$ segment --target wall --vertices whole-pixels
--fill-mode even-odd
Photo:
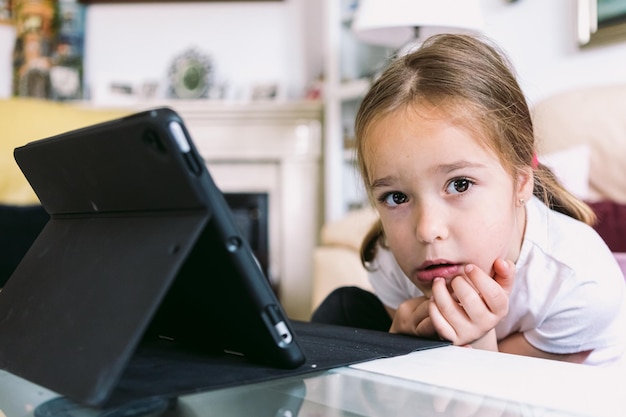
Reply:
[[[310,7],[316,0],[285,0],[264,2],[215,2],[140,4],[104,4],[90,6],[87,13],[86,70],[86,81],[96,91],[98,85],[116,79],[136,82],[149,81],[166,81],[166,74],[173,58],[191,46],[210,55],[215,67],[217,83],[228,83],[227,98],[247,98],[252,86],[267,83],[279,83],[281,97],[297,98],[302,96],[308,80],[320,74],[321,62],[307,62],[308,52],[316,53],[316,47],[305,34],[319,32],[320,22],[316,7]]]
[[[172,58],[188,47],[195,46],[213,55],[218,78],[230,82],[230,97],[244,98],[252,85],[267,82],[280,82],[285,97],[300,98],[307,85],[321,74],[323,34],[320,8],[323,2],[316,0],[285,0],[270,2],[216,2],[175,4],[110,4],[90,6],[87,17],[87,40],[86,77],[89,84],[114,78],[125,80],[164,80]],[[517,70],[523,87],[532,102],[548,95],[580,85],[626,82],[626,41],[600,47],[581,49],[576,44],[576,0],[520,0],[511,4],[504,0],[482,0],[487,24],[486,33],[497,41],[509,54]],[[8,96],[10,82],[9,51],[4,40],[0,38],[0,97]]]
[[[118,72],[123,76],[154,78],[163,77],[173,56],[186,47],[195,45],[213,54],[219,77],[231,81],[231,96],[244,97],[252,84],[279,81],[284,87],[285,95],[291,98],[301,97],[307,85],[321,73],[323,54],[321,50],[323,37],[320,7],[324,2],[317,0],[285,0],[280,2],[226,2],[190,3],[186,6],[161,4],[147,5],[93,5],[88,15],[88,43],[87,72],[90,82]],[[576,0],[519,0],[513,3],[503,0],[482,0],[486,23],[486,34],[494,39],[506,50],[518,72],[521,83],[531,102],[551,94],[577,86],[617,82],[626,83],[626,41],[600,47],[579,49],[576,39]]]
[[[532,103],[552,94],[578,86],[618,83],[626,83],[626,40],[601,47],[579,48],[576,39],[576,14],[577,0],[520,0],[511,4],[504,0],[482,0],[484,8],[487,27],[486,34],[493,38],[506,50],[516,69],[523,88]]]

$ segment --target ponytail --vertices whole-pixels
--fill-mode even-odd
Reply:
[[[381,221],[377,220],[368,231],[361,244],[360,251],[361,263],[369,272],[373,269],[371,264],[376,256],[378,244],[385,247],[384,238],[384,234]]]
[[[546,166],[539,163],[534,170],[534,185],[533,194],[547,205],[549,208],[583,222],[591,226],[595,224],[597,220],[596,215],[590,207],[563,187],[559,182],[551,170]]]

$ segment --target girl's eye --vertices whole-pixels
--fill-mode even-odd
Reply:
[[[391,207],[394,207],[404,203],[408,200],[408,198],[405,193],[397,192],[392,192],[382,196],[380,199],[382,202]]]
[[[450,181],[446,188],[446,192],[450,194],[461,194],[466,192],[474,185],[473,181],[467,178],[458,178]]]

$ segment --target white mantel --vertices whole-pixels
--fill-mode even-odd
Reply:
[[[310,319],[310,300],[312,273],[312,254],[317,241],[321,215],[321,117],[322,111],[320,102],[255,102],[249,103],[202,101],[144,102],[141,107],[147,108],[165,105],[171,107],[180,114],[218,187],[225,192],[268,192],[269,198],[270,280],[278,287],[280,300],[290,318],[305,320]]]

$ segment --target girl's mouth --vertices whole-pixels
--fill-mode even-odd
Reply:
[[[419,281],[426,282],[431,282],[438,277],[444,277],[448,282],[453,278],[462,274],[463,271],[462,264],[456,264],[443,261],[438,262],[426,262],[416,271],[416,276]]]

